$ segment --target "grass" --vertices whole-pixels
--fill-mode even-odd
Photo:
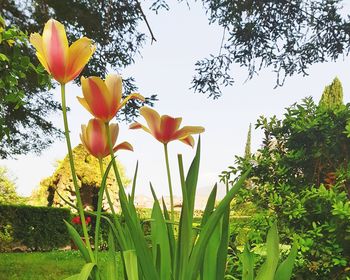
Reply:
[[[29,253],[0,253],[0,280],[6,280],[61,280],[72,275],[79,273],[84,264],[84,260],[83,259],[78,251],[55,251],[51,252],[47,252],[41,253],[37,252]],[[103,265],[104,261],[107,257],[106,251],[99,254],[99,260],[101,260],[103,271]]]

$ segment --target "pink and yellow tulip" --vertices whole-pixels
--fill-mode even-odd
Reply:
[[[69,46],[64,27],[61,23],[51,18],[45,25],[42,37],[40,34],[36,33],[31,34],[30,39],[31,44],[36,48],[36,54],[40,62],[49,74],[51,74],[55,80],[62,84],[65,84],[74,79],[79,75],[91,57],[95,50],[95,46],[90,39],[85,37],[81,38]]]
[[[84,98],[78,97],[79,102],[96,118],[103,120],[105,122],[109,122],[126,103],[129,99],[135,98],[144,101],[144,97],[140,95],[135,93],[131,94],[122,101],[122,79],[120,75],[115,74],[111,74],[107,76],[105,81],[98,77],[93,76],[88,78],[81,77],[81,81],[83,93]]]
[[[86,149],[90,152],[89,153],[99,159],[101,159],[111,154],[110,153],[108,143],[106,127],[105,123],[101,120],[97,119],[92,119],[88,121],[88,125],[81,125],[82,131],[80,135],[81,140]],[[111,136],[112,145],[114,146],[113,151],[115,152],[118,150],[128,150],[133,151],[133,148],[131,144],[127,142],[123,142],[115,146],[116,141],[119,133],[119,128],[118,124],[110,124],[109,128]]]
[[[137,122],[130,125],[130,129],[142,129],[147,132],[154,136],[157,140],[164,144],[174,140],[179,140],[186,144],[190,145],[192,148],[194,145],[194,140],[191,134],[198,134],[204,132],[204,128],[200,126],[185,126],[179,130],[180,125],[182,121],[182,118],[175,118],[165,115],[160,116],[156,111],[148,107],[142,107],[140,110],[140,114],[143,116],[147,123],[148,127],[145,126]]]

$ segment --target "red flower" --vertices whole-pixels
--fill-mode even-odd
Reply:
[[[87,217],[86,217],[85,221],[87,225],[91,223],[91,217],[89,216]]]
[[[72,219],[72,223],[76,224],[78,224],[76,225],[81,224],[81,220],[79,216],[77,216]]]

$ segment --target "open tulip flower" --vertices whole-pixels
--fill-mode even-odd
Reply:
[[[122,101],[122,79],[120,75],[115,74],[111,74],[107,76],[105,81],[98,77],[93,76],[88,78],[81,77],[81,81],[84,98],[78,97],[79,102],[96,118],[103,120],[105,122],[109,122],[126,103],[129,99],[135,98],[144,101],[144,97],[140,95],[135,93],[131,94]]]
[[[101,120],[97,119],[92,119],[88,121],[88,125],[82,125],[82,132],[80,135],[81,140],[86,149],[90,152],[89,153],[99,159],[102,159],[110,154],[109,149],[107,135],[106,127],[105,123]],[[115,146],[116,141],[119,133],[119,128],[118,124],[110,124],[109,126],[111,137],[112,145],[114,146],[113,151],[122,150],[122,149],[127,150],[133,151],[133,148],[131,144],[127,142],[123,142]]]
[[[192,148],[194,145],[194,140],[191,134],[198,134],[204,132],[204,128],[200,126],[184,126],[183,128],[179,129],[182,119],[183,118],[174,118],[167,115],[160,116],[156,111],[148,107],[142,107],[140,110],[140,114],[144,117],[149,127],[147,127],[137,122],[130,125],[130,129],[140,129],[140,128],[154,136],[157,140],[164,144],[174,140],[179,140],[186,144],[190,145]]]
[[[45,25],[42,37],[40,34],[36,33],[31,34],[30,39],[31,44],[36,48],[36,54],[40,62],[49,74],[51,74],[55,80],[62,84],[64,84],[76,78],[81,72],[91,57],[95,50],[95,46],[90,39],[83,37],[76,41],[69,47],[64,27],[61,23],[51,18]]]

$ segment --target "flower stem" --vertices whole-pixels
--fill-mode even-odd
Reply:
[[[61,84],[61,88],[62,110],[63,116],[65,135],[68,152],[70,165],[73,181],[77,202],[77,205],[80,218],[82,223],[83,233],[84,237],[86,241],[86,245],[88,250],[91,261],[94,262],[94,257],[89,240],[89,239],[86,222],[85,223],[85,218],[83,206],[80,194],[77,178],[74,164],[73,155],[70,138],[69,131],[67,115],[66,99],[65,92],[65,84]]]
[[[114,158],[114,154],[112,141],[109,127],[109,123],[107,122],[106,121],[105,125],[107,133],[108,147],[109,145],[110,154],[112,162],[113,167],[117,181],[118,185],[119,188],[123,188],[123,183],[122,183],[120,175]]]
[[[169,163],[168,150],[166,142],[164,145],[164,149],[166,165],[168,181],[169,189],[170,198],[171,214],[171,219],[174,223],[174,208],[173,193],[172,188],[171,177]]]

